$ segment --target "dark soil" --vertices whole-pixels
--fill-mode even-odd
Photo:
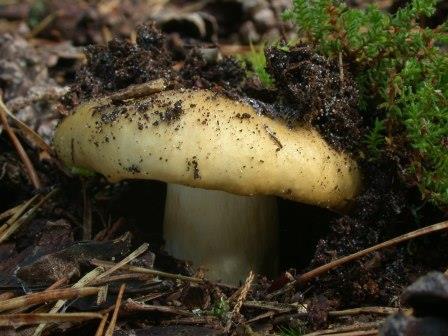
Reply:
[[[225,57],[221,59],[205,58],[201,52],[201,48],[183,49],[184,58],[179,61],[177,53],[179,51],[169,47],[170,43],[166,36],[154,27],[145,25],[137,28],[137,41],[135,45],[123,40],[114,39],[105,46],[92,46],[87,49],[87,65],[81,68],[77,76],[76,86],[72,88],[70,101],[75,102],[117,91],[133,84],[138,84],[161,78],[165,79],[170,83],[170,87],[207,88],[215,88],[229,94],[237,92],[242,84],[245,72],[241,65],[234,59]],[[176,70],[176,66],[181,61],[181,70]]]
[[[318,129],[323,136],[330,144],[338,149],[352,150],[359,145],[362,132],[362,120],[360,115],[357,111],[358,97],[357,88],[346,69],[341,69],[338,64],[330,61],[312,51],[311,47],[303,46],[296,46],[287,51],[273,47],[266,49],[266,55],[268,71],[273,77],[280,92],[280,99],[284,99],[294,107],[291,113],[280,116],[290,123],[299,121],[309,123]]]

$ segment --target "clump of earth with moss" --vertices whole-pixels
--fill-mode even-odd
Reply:
[[[448,57],[446,50],[448,39],[448,22],[433,28],[422,27],[420,22],[435,13],[437,0],[415,0],[392,15],[371,6],[364,10],[349,8],[345,4],[330,0],[320,1],[294,0],[293,9],[285,13],[285,18],[296,23],[298,29],[300,43],[305,43],[331,63],[339,64],[342,81],[344,70],[352,75],[359,92],[358,110],[361,115],[361,120],[365,130],[359,155],[373,161],[383,158],[393,161],[401,179],[410,187],[418,187],[423,200],[432,202],[446,210],[448,206]],[[280,73],[274,69],[283,64],[275,59],[273,78],[278,85],[284,86],[289,72]],[[297,62],[293,65],[303,69],[308,65]],[[296,47],[291,47],[288,54],[296,53]],[[273,51],[268,50],[267,55],[268,61]],[[267,75],[263,72],[259,75],[263,78]],[[300,75],[294,78],[300,82]],[[313,110],[320,109],[311,105]],[[341,95],[348,94],[342,90]],[[346,107],[339,110],[348,111]],[[313,92],[320,94],[319,90]]]

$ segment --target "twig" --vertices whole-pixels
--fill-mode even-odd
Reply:
[[[273,311],[277,313],[286,313],[294,311],[299,311],[299,310],[304,313],[305,316],[306,314],[306,309],[304,306],[300,306],[292,304],[283,304],[270,302],[256,301],[247,301],[243,303],[243,306],[247,308],[253,308]]]
[[[99,267],[91,271],[85,275],[76,283],[71,287],[74,289],[76,289],[84,287],[101,273],[105,270]],[[66,300],[58,300],[50,311],[50,313],[56,313],[63,307],[66,302]],[[37,336],[41,335],[42,331],[46,328],[46,324],[40,324],[36,329],[33,334],[33,336]]]
[[[142,303],[146,303],[146,302],[154,300],[163,296],[167,295],[169,293],[163,292],[165,293],[152,293],[145,295],[144,295],[134,298],[135,301]]]
[[[94,281],[98,281],[108,276],[119,269],[127,264],[142,254],[148,249],[149,245],[150,244],[144,243],[138,248],[133,252],[109,269],[103,273],[99,275],[98,276]]]
[[[345,326],[322,330],[310,333],[303,335],[304,336],[313,336],[330,335],[334,336],[337,335],[341,336],[341,333],[353,332],[357,332],[360,334],[348,334],[352,336],[357,335],[371,335],[372,329],[373,327],[377,333],[376,329],[381,326],[384,320],[380,320],[382,321],[378,321],[366,323],[361,323],[349,326]],[[365,331],[370,332],[367,334],[362,334],[358,332]]]
[[[52,148],[43,140],[41,136],[37,133],[30,127],[26,124],[20,120],[16,118],[14,114],[12,114],[9,110],[5,110],[7,114],[11,119],[18,127],[18,128],[22,133],[29,140],[34,143],[34,145],[40,149],[41,150],[50,154],[51,155],[54,153]]]
[[[185,281],[196,283],[206,283],[207,280],[200,278],[186,276],[178,274],[174,274],[156,270],[152,269],[134,266],[126,265],[122,267],[122,270],[139,273],[148,274],[165,278],[175,279]],[[112,262],[95,259],[91,259],[90,263],[96,266],[100,266],[108,268],[112,267],[117,264]],[[227,288],[232,289],[238,288],[235,286],[221,283],[217,283],[216,285]]]
[[[233,315],[238,315],[240,311],[243,304],[251,288],[253,281],[255,277],[254,273],[251,270],[250,272],[243,286],[242,285],[242,290],[233,309],[232,314]]]
[[[110,240],[118,229],[125,224],[126,220],[122,217],[121,217],[116,221],[109,227],[107,227],[97,233],[93,240],[95,240],[99,241]]]
[[[104,314],[104,316],[103,316],[95,334],[95,336],[103,336],[104,330],[109,314]]]
[[[164,326],[173,325],[196,325],[196,326],[200,324],[204,325],[205,324],[209,326],[207,327],[212,327],[216,326],[216,329],[220,329],[220,321],[217,317],[213,316],[211,316],[205,315],[207,316],[203,316],[181,317],[183,318],[177,317],[175,318],[170,320],[166,320],[162,321],[162,325]]]
[[[6,311],[24,306],[28,306],[32,305],[39,304],[51,301],[55,301],[61,299],[70,299],[78,297],[90,296],[98,293],[99,288],[95,287],[86,287],[78,289],[71,288],[51,290],[42,292],[29,294],[0,302],[0,312]]]
[[[448,229],[448,221],[439,223],[422,228],[397,237],[355,253],[335,260],[331,262],[301,275],[297,276],[295,280],[289,283],[281,289],[266,296],[270,298],[283,294],[297,285],[306,283],[315,278],[324,274],[329,271],[349,262],[353,261],[373,252],[396,245],[403,242],[425,235],[436,232]]]
[[[350,316],[364,314],[368,314],[387,315],[394,314],[400,311],[403,311],[403,309],[396,308],[392,307],[358,307],[360,308],[356,308],[336,311],[332,311],[328,312],[328,315],[332,317]],[[410,310],[404,310],[406,312]]]
[[[186,310],[179,309],[175,307],[170,306],[150,305],[138,302],[131,299],[128,299],[122,306],[124,311],[130,312],[137,311],[146,311],[153,312],[168,313],[177,315],[190,316],[194,314]]]
[[[323,335],[338,336],[370,336],[379,335],[378,329],[371,329],[369,330],[355,331],[351,332],[335,333],[329,334],[325,334]]]
[[[16,221],[27,209],[34,201],[39,195],[36,195],[30,199],[22,204],[13,209],[17,209],[10,219],[3,225],[0,228],[0,235],[13,225]]]
[[[127,285],[123,284],[120,287],[117,297],[116,303],[115,306],[110,323],[105,333],[105,336],[112,336],[115,329],[115,327],[118,315],[119,310],[121,305],[122,299],[126,286]]]
[[[68,278],[66,277],[62,277],[64,278],[59,279],[43,291],[43,292],[47,292],[61,287],[68,281]],[[19,308],[11,310],[7,313],[12,314],[18,314],[23,312],[32,307],[30,306],[24,306]],[[38,308],[39,309],[34,310],[33,313],[41,313],[47,312]],[[50,312],[53,313],[57,313],[55,312]]]
[[[145,280],[151,278],[152,280],[153,276],[147,274],[133,273],[126,273],[124,274],[120,274],[97,280],[95,280],[90,284],[95,285],[97,285],[106,284],[117,281],[121,281],[130,279]]]
[[[255,277],[253,272],[251,270],[250,272],[244,283],[238,296],[236,304],[234,306],[229,319],[228,320],[225,328],[224,331],[226,334],[229,332],[233,322],[238,318],[241,316],[240,311],[243,304],[251,288],[253,281]]]
[[[302,318],[308,316],[307,306],[304,304],[290,304],[280,303],[261,301],[247,301],[243,303],[243,306],[247,308],[268,310],[268,312],[259,315],[245,322],[249,324],[265,318],[271,318],[276,315],[285,314],[293,312],[294,318]]]
[[[4,242],[6,240],[24,224],[28,221],[32,219],[37,210],[39,209],[41,205],[54,195],[58,190],[59,189],[54,189],[51,191],[46,195],[35,205],[22,216],[14,222],[7,226],[5,230],[0,231],[0,243]],[[9,222],[5,224],[6,226]]]
[[[297,277],[296,280],[299,283],[305,283],[312,279],[325,273],[346,263],[360,258],[370,253],[392,246],[396,245],[402,242],[410,240],[418,237],[424,235],[432,233],[439,231],[448,229],[448,220],[440,223],[425,227],[400,236],[376,245],[366,249],[345,257],[343,257],[313,270]]]
[[[128,87],[122,90],[112,94],[107,97],[114,103],[120,102],[128,99],[144,97],[165,90],[167,86],[165,80],[161,78],[162,79],[157,79],[152,81],[140,84],[136,84]]]
[[[269,311],[262,314],[258,315],[251,319],[246,321],[246,322],[244,323],[249,324],[268,318],[272,318],[277,313],[273,311]]]
[[[82,313],[40,313],[18,314],[6,314],[0,315],[0,326],[11,326],[16,327],[24,325],[29,325],[42,323],[59,322],[79,322],[92,319],[101,319],[102,315],[98,313],[80,312]]]
[[[12,216],[21,208],[22,204],[19,205],[14,207],[7,210],[0,214],[0,221],[11,217]]]
[[[14,132],[9,125],[7,119],[8,110],[6,106],[3,101],[2,97],[0,95],[0,119],[3,125],[5,130],[10,138],[12,143],[25,167],[29,178],[35,189],[41,189],[41,183],[32,163],[20,142]]]
[[[57,280],[44,291],[47,291],[52,290],[58,288],[59,288],[67,283],[69,279],[67,277],[63,277]]]

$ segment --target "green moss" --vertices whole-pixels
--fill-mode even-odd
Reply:
[[[418,19],[434,15],[436,0],[415,0],[392,15],[384,12],[373,6],[363,10],[350,8],[340,2],[332,0],[294,0],[293,9],[285,13],[285,18],[296,22],[301,39],[312,45],[321,53],[331,58],[341,58],[354,75],[359,87],[361,95],[360,109],[369,125],[370,129],[365,139],[365,157],[377,158],[383,153],[395,153],[399,157],[407,156],[400,162],[403,179],[419,187],[423,198],[434,202],[442,207],[448,207],[448,56],[445,48],[448,41],[448,22],[433,29],[420,26]]]
[[[211,313],[215,316],[220,318],[224,318],[224,316],[228,313],[230,309],[229,302],[225,299],[221,297],[217,302],[213,305]]]
[[[248,72],[249,76],[253,76],[253,75],[257,76],[262,84],[266,87],[271,87],[274,83],[272,78],[266,69],[266,58],[264,52],[264,48],[262,47],[257,48],[251,45],[251,51],[241,57],[244,62],[248,65]]]

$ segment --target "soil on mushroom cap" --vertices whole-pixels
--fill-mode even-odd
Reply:
[[[127,41],[113,40],[106,46],[92,46],[87,51],[87,65],[78,72],[78,85],[73,88],[71,94],[77,96],[78,100],[83,100],[104,95],[134,84],[138,84],[161,78],[166,79],[170,84],[170,88],[190,88],[211,89],[236,99],[261,98],[262,102],[254,103],[254,107],[259,107],[260,112],[275,118],[280,118],[289,124],[300,123],[309,123],[318,129],[329,144],[339,150],[354,150],[359,143],[362,132],[362,119],[357,111],[358,93],[348,71],[341,75],[340,66],[315,53],[309,47],[303,46],[284,51],[277,48],[269,48],[266,53],[269,71],[276,81],[278,90],[271,90],[267,95],[258,95],[250,85],[242,65],[233,58],[204,57],[199,48],[186,49],[183,53],[184,59],[178,59],[177,52],[168,47],[168,39],[153,26],[141,26],[137,32],[137,43],[134,45]]]
[[[265,53],[268,65],[268,70],[274,78],[281,97],[290,103],[295,108],[291,109],[278,109],[279,113],[288,112],[279,116],[290,122],[305,121],[317,128],[329,144],[339,149],[352,150],[358,146],[362,132],[362,119],[357,110],[358,100],[358,91],[355,84],[348,73],[336,63],[316,54],[309,46],[298,46],[285,51],[275,47],[268,48]]]

